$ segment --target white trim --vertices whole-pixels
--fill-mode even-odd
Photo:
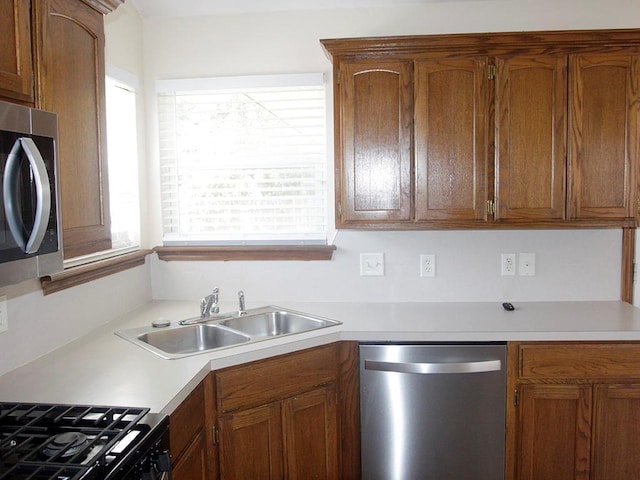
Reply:
[[[131,87],[136,91],[139,91],[140,87],[140,81],[138,76],[128,71],[111,64],[106,64],[105,67],[106,76],[123,83]]]
[[[291,86],[313,86],[324,85],[324,73],[307,73],[303,74],[265,75],[244,76],[197,78],[156,80],[156,93],[182,91],[223,90],[230,90],[238,88],[257,88]]]

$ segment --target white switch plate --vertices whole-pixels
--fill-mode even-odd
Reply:
[[[7,298],[5,294],[0,297],[0,333],[4,332],[8,330],[8,315],[7,308],[8,310],[7,302]]]
[[[520,253],[518,260],[518,274],[521,276],[535,276],[535,253]]]
[[[516,275],[516,253],[508,253],[510,254],[502,253],[501,256],[501,276],[512,276]]]
[[[436,277],[436,256],[433,254],[420,254],[420,277]]]
[[[384,253],[360,253],[360,276],[384,276]]]

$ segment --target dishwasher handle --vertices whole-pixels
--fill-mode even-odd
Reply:
[[[496,371],[500,371],[502,367],[502,360],[494,360],[463,362],[423,363],[405,363],[369,360],[365,360],[364,365],[366,370],[371,370],[387,372],[412,373],[421,374],[449,374],[472,373],[479,373]]]

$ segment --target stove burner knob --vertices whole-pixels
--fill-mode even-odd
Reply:
[[[167,450],[159,453],[157,459],[157,467],[160,472],[171,472],[171,461],[170,452]]]

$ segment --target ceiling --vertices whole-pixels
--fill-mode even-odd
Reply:
[[[455,2],[461,0],[131,0],[138,11],[144,18],[158,18],[207,15],[275,11],[324,9],[404,5],[450,2]]]

